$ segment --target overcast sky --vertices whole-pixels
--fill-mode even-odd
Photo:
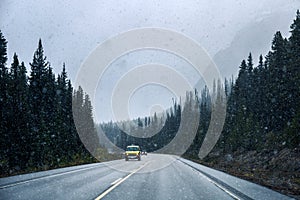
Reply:
[[[31,61],[39,39],[42,39],[47,58],[56,73],[61,71],[63,62],[65,62],[69,77],[74,80],[78,69],[82,63],[97,46],[107,39],[122,32],[135,28],[150,27],[159,27],[174,30],[184,34],[196,40],[208,53],[212,58],[218,53],[223,52],[232,47],[238,34],[243,30],[252,33],[257,37],[260,27],[255,25],[256,30],[248,29],[251,24],[259,24],[266,19],[274,19],[269,22],[273,23],[266,37],[271,39],[277,28],[284,34],[282,35],[288,36],[289,27],[300,4],[299,0],[221,0],[177,1],[172,0],[154,1],[127,0],[123,1],[103,1],[87,0],[83,1],[65,0],[38,0],[0,0],[0,28],[8,42],[8,48],[9,66],[14,52],[18,54],[20,60],[25,62],[27,68]],[[128,109],[131,117],[135,117],[151,113],[151,106],[155,109],[160,107],[165,108],[171,103],[172,93],[164,88],[159,89],[154,85],[140,89],[140,95],[133,96],[130,100]],[[115,66],[125,66],[128,71],[135,65],[160,59],[164,64],[185,66],[185,64],[169,55],[162,56],[154,52],[147,52],[143,61],[132,62],[140,55],[128,55],[133,58],[121,58],[116,61]],[[108,105],[111,101],[99,97],[98,105],[96,105],[99,120],[107,120],[112,118]],[[107,96],[111,95],[109,85],[115,84],[121,75],[107,72],[106,82],[101,86],[106,88],[105,92]],[[179,71],[187,76],[191,84],[195,84],[197,78],[192,76],[193,71],[185,70],[178,68]],[[238,67],[239,62],[236,66],[223,68],[221,71],[227,74],[236,74]],[[270,40],[259,49],[267,50],[270,46]],[[246,49],[247,53],[253,50],[255,55],[267,52],[255,52],[255,49]],[[148,98],[153,96],[157,98]]]

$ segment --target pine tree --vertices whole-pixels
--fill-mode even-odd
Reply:
[[[144,119],[145,128],[146,127],[148,126],[148,121],[146,116]]]
[[[207,86],[206,85],[202,91],[201,90],[201,95],[200,100],[198,96],[198,92],[195,91],[195,104],[198,108],[193,110],[192,105],[191,96],[187,95],[185,104],[183,109],[182,114],[185,118],[190,112],[190,116],[194,112],[198,112],[200,113],[200,117],[198,123],[198,127],[196,135],[192,143],[185,153],[187,155],[196,158],[198,158],[198,154],[204,138],[207,132],[209,125],[211,117],[211,108],[212,110],[211,103],[212,99],[209,93]],[[189,123],[193,123],[193,119],[188,119]],[[216,89],[215,87],[215,92],[217,92]],[[183,112],[187,112],[186,114]]]
[[[263,56],[261,54],[259,57],[259,61],[258,66],[254,68],[253,73],[253,84],[255,84],[253,90],[253,95],[251,101],[253,101],[252,115],[252,119],[256,119],[257,124],[258,122],[256,133],[254,137],[257,138],[257,144],[262,144],[263,139],[265,134],[264,125],[265,127],[266,111],[267,106],[266,101],[266,95],[267,91],[266,84],[267,86],[266,76],[266,72],[264,66]]]
[[[67,85],[66,98],[66,102],[65,106],[66,112],[65,121],[67,129],[66,131],[67,131],[70,143],[69,147],[69,151],[71,155],[76,155],[77,152],[78,154],[78,147],[81,146],[77,144],[79,143],[80,145],[80,139],[76,131],[76,127],[75,127],[73,119],[72,104],[72,100],[73,88],[70,80],[68,80]]]
[[[287,77],[289,81],[287,82],[286,86],[289,92],[287,97],[287,101],[286,103],[288,106],[287,110],[290,114],[290,118],[287,122],[287,126],[285,132],[285,139],[290,147],[295,147],[299,146],[300,142],[300,134],[299,130],[300,118],[300,104],[299,106],[300,98],[300,41],[300,11],[297,9],[296,17],[291,26],[290,25],[291,31],[291,35],[289,38],[289,47],[287,71]]]
[[[26,70],[24,63],[19,64],[18,56],[14,53],[13,62],[11,65],[10,73],[9,92],[10,99],[9,104],[10,111],[8,116],[9,124],[8,124],[10,131],[10,151],[9,162],[12,169],[25,169],[29,158],[28,150],[29,152],[28,135],[29,134],[28,125],[28,90]]]
[[[246,101],[248,112],[253,113],[254,107],[256,106],[255,103],[255,95],[254,88],[257,86],[255,82],[254,83],[253,68],[253,60],[252,55],[250,52],[247,61],[247,84],[246,86],[247,90],[245,90],[246,94]]]
[[[7,109],[9,108],[7,104],[9,102],[8,99],[9,98],[8,93],[8,80],[9,82],[8,70],[6,66],[7,56],[7,42],[3,35],[1,31],[0,32],[0,143],[1,141],[0,150],[0,160],[1,164],[0,167],[1,171],[3,171],[7,172],[9,167],[8,164],[8,152],[9,148],[8,144],[9,138],[8,131],[8,119],[7,117],[8,111]]]
[[[288,97],[288,91],[284,88],[286,88],[285,84],[288,82],[286,74],[287,52],[287,42],[282,36],[278,30],[274,36],[272,43],[272,51],[269,53],[268,68],[269,79],[266,86],[267,87],[266,96],[268,112],[269,124],[267,125],[270,129],[268,130],[277,132],[283,128],[285,124],[285,120],[287,119],[290,114],[288,114],[288,110],[286,102],[285,102]]]
[[[300,90],[299,86],[300,84],[300,12],[298,9],[297,11],[296,18],[290,28],[291,28],[291,35],[289,39],[289,64],[287,68],[287,77],[289,78],[290,82],[289,89],[291,96],[289,100],[292,115],[295,116],[296,111],[299,110],[300,94],[299,96]]]
[[[141,128],[143,127],[143,123],[140,117],[138,117],[137,121],[138,127],[142,127]]]
[[[85,132],[88,136],[89,137],[89,141],[88,143],[90,148],[90,152],[95,152],[99,146],[99,140],[95,127],[93,119],[93,115],[91,102],[88,94],[86,94],[84,100],[83,109],[83,113],[85,118],[86,124],[85,128]]]
[[[5,64],[6,66],[7,56],[7,42],[2,33],[0,29],[0,63],[1,69],[4,68]]]
[[[30,141],[32,145],[30,161],[32,165],[37,166],[44,166],[47,152],[48,151],[47,144],[49,141],[47,133],[47,127],[46,122],[49,120],[45,118],[47,114],[46,109],[45,94],[47,91],[46,83],[47,71],[49,64],[46,60],[41,40],[40,38],[38,45],[38,47],[34,54],[32,63],[30,63],[31,67],[31,73],[29,79],[29,93],[30,115],[31,126],[30,129]]]
[[[238,105],[237,110],[239,110],[246,115],[246,113],[248,108],[248,104],[247,96],[248,92],[247,92],[249,80],[249,72],[247,68],[248,68],[246,63],[244,59],[241,64],[240,69],[238,76],[238,77],[234,86],[234,89],[235,93],[234,93],[236,101],[237,107]]]
[[[70,138],[72,134],[69,130],[69,126],[73,125],[66,123],[69,122],[68,117],[69,112],[72,110],[70,105],[67,103],[71,104],[70,99],[70,94],[72,97],[72,92],[71,94],[67,92],[67,74],[65,70],[65,64],[63,64],[63,68],[62,72],[58,75],[55,87],[56,106],[55,115],[56,122],[55,123],[55,128],[57,136],[55,145],[57,146],[56,150],[59,158],[60,156],[60,160],[67,161],[71,160],[70,156],[73,154],[69,153],[67,154],[64,152],[68,152],[72,149],[70,147],[72,146]],[[69,102],[67,102],[68,97],[69,98]]]
[[[80,86],[76,92],[75,91],[75,95],[73,98],[73,115],[76,128],[81,140],[85,146],[86,149],[81,148],[82,152],[85,156],[89,156],[86,150],[87,148],[89,152],[93,153],[92,154],[96,152],[99,147],[100,149],[100,143],[98,135],[94,124],[92,111],[92,107],[90,99],[88,95],[84,93],[81,87]],[[82,144],[80,146],[84,147],[82,145]]]

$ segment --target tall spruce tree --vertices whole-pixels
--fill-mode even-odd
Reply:
[[[32,165],[39,166],[43,166],[45,160],[47,150],[48,152],[47,144],[48,140],[47,135],[47,127],[46,122],[49,120],[45,118],[47,114],[46,108],[45,95],[47,91],[46,83],[47,71],[49,64],[46,60],[46,57],[44,56],[44,52],[41,39],[39,39],[38,47],[34,54],[32,63],[30,63],[31,69],[29,80],[29,94],[30,112],[30,116],[31,124],[30,130],[31,138],[30,136],[32,147],[31,152],[31,156],[30,161]]]
[[[1,171],[6,171],[9,169],[8,162],[8,155],[9,145],[8,147],[9,142],[8,117],[7,118],[8,111],[7,109],[9,108],[7,104],[8,102],[8,80],[9,82],[8,70],[6,66],[7,56],[7,42],[2,33],[0,29],[0,139],[1,143],[0,148],[0,157],[1,163],[0,167]]]
[[[9,134],[10,139],[9,162],[12,169],[25,169],[27,166],[27,162],[29,158],[29,152],[28,136],[29,132],[28,127],[28,110],[28,86],[27,81],[26,68],[23,63],[19,63],[18,57],[15,52],[13,59],[13,63],[11,65],[10,71],[9,91],[9,97],[10,95],[9,107],[10,111],[8,115],[7,114],[9,123],[8,125],[10,130]]]
[[[290,92],[292,96],[291,99],[292,99],[290,103],[293,108],[291,111],[294,116],[296,112],[296,111],[300,109],[299,100],[300,102],[300,94],[299,96],[300,89],[299,84],[300,86],[300,12],[298,9],[297,11],[296,18],[291,26],[291,35],[289,39],[289,65],[287,70],[288,76],[291,82],[290,88]]]
[[[93,120],[92,110],[92,106],[88,95],[83,93],[83,89],[79,86],[78,90],[74,93],[72,109],[73,111],[74,123],[75,121],[77,131],[80,136],[81,141],[82,141],[85,146],[85,149],[81,142],[79,145],[80,150],[81,149],[83,155],[88,157],[89,153],[85,150],[88,149],[90,153],[95,153],[100,145],[99,139],[96,130]]]
[[[290,25],[291,31],[291,35],[289,38],[289,49],[288,60],[289,60],[287,68],[287,76],[289,80],[287,85],[289,93],[286,103],[289,105],[288,111],[290,114],[290,120],[287,121],[287,127],[285,131],[285,138],[287,142],[290,147],[294,147],[299,146],[300,142],[300,134],[299,130],[300,118],[300,103],[299,105],[300,99],[300,11],[297,9],[296,17],[291,26]]]
[[[286,70],[287,58],[287,42],[282,36],[278,30],[274,36],[272,43],[272,49],[269,55],[269,64],[268,66],[269,80],[267,87],[267,92],[266,92],[269,111],[269,122],[268,126],[272,130],[277,131],[281,130],[285,126],[285,122],[289,115],[287,106],[286,102],[285,102],[289,92],[286,89],[286,83],[290,81],[287,78]]]

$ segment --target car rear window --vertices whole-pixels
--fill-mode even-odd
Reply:
[[[127,147],[126,151],[139,151],[139,147]]]

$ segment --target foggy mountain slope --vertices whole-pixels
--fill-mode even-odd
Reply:
[[[238,67],[242,59],[247,56],[251,52],[256,66],[260,54],[266,55],[270,48],[270,44],[275,32],[279,30],[289,30],[288,24],[292,23],[293,17],[290,13],[286,12],[278,12],[261,19],[258,19],[247,25],[242,29],[236,33],[230,45],[226,48],[216,53],[213,59],[220,70],[221,74],[225,77],[229,78],[233,75],[236,77],[238,71]],[[283,31],[282,34],[288,36],[290,33]]]

